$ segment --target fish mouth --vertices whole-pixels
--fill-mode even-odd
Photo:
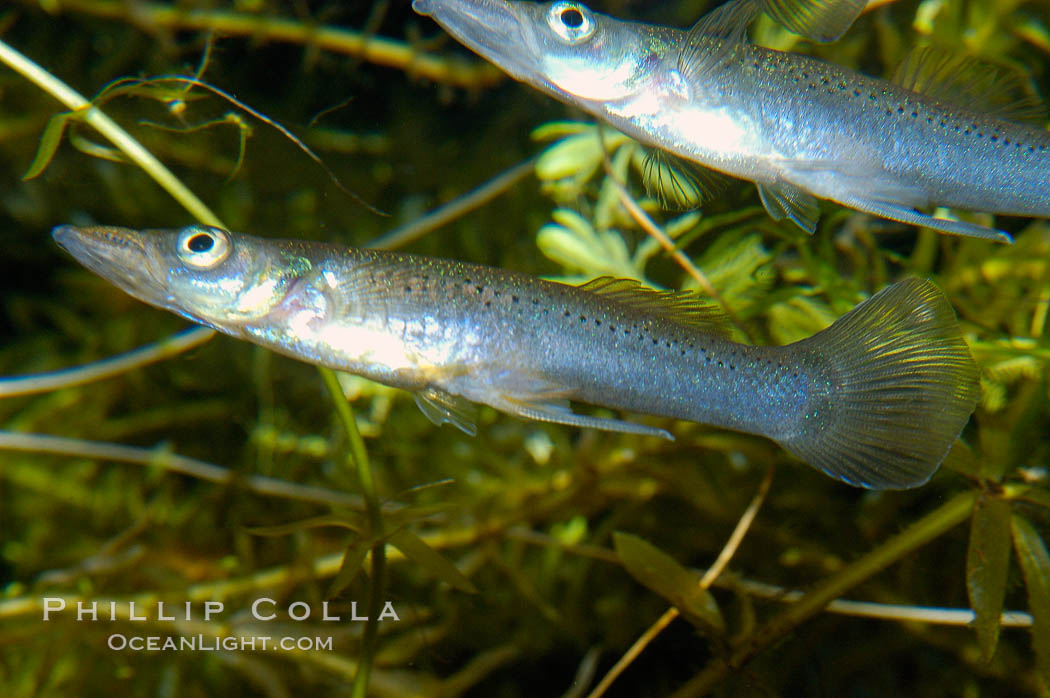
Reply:
[[[168,295],[164,275],[160,274],[154,262],[154,256],[144,236],[136,230],[107,226],[82,226],[62,225],[51,230],[54,241],[84,266],[134,297],[154,305],[165,306]]]
[[[542,6],[536,3],[509,3],[502,0],[413,0],[413,9],[419,14],[430,17],[456,39],[512,76],[520,80],[526,80],[537,74],[536,63],[538,56],[530,24],[524,14]]]

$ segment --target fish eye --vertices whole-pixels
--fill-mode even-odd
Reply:
[[[225,231],[218,228],[203,226],[190,226],[180,232],[177,243],[177,253],[180,259],[187,265],[196,269],[209,269],[223,262],[229,254],[231,248],[229,234]]]
[[[552,30],[564,41],[570,45],[581,43],[591,38],[595,32],[596,24],[593,15],[588,8],[577,2],[556,2],[551,7],[548,13],[548,22]]]

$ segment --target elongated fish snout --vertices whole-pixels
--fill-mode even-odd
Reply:
[[[147,246],[143,235],[135,230],[110,226],[84,226],[62,225],[51,230],[54,241],[84,266],[139,299],[156,304],[167,296],[163,275],[157,271],[152,252]]]
[[[52,237],[61,247],[70,251],[81,248],[89,240],[93,246],[102,245],[106,248],[121,247],[131,247],[142,251],[141,236],[135,230],[109,226],[86,226],[60,225],[52,229]]]
[[[413,0],[412,6],[414,11],[421,15],[434,17],[438,21],[447,21],[453,17],[460,17],[471,20],[480,27],[488,27],[497,28],[503,25],[508,17],[512,15],[510,4],[502,0]]]
[[[540,5],[536,3],[510,3],[503,0],[413,0],[412,8],[419,14],[430,17],[450,34],[474,51],[518,79],[526,80],[535,73],[534,51],[530,50],[526,34],[531,31],[529,23],[523,21],[521,13],[536,12]]]
[[[127,266],[142,262],[145,256],[145,249],[140,235],[133,230],[107,226],[85,226],[61,225],[52,229],[52,236],[56,243],[79,261],[98,273],[104,273],[105,269],[114,265]]]

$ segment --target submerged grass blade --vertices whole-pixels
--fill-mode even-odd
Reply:
[[[40,139],[38,150],[31,164],[23,176],[23,180],[33,179],[42,174],[52,160],[60,144],[72,112],[64,112],[51,117]]]
[[[682,567],[671,557],[651,544],[634,535],[618,532],[613,535],[617,553],[624,566],[637,581],[666,599],[687,619],[703,633],[718,636],[725,632],[725,622],[714,598],[700,583],[700,576]]]
[[[1011,520],[1014,545],[1025,582],[1030,610],[1033,618],[1032,633],[1032,641],[1037,668],[1045,691],[1050,689],[1050,555],[1041,536],[1027,519],[1019,515],[1014,515]]]
[[[136,140],[101,110],[77,92],[6,43],[0,41],[0,60],[14,70],[75,112],[81,120],[94,128],[149,175],[177,201],[200,221],[210,225],[221,226],[221,220],[168,169]]]
[[[966,568],[967,591],[976,617],[974,625],[984,661],[989,662],[994,655],[998,640],[1010,558],[1010,520],[1011,506],[1010,501],[986,494],[977,500],[972,520]]]
[[[391,545],[397,548],[410,560],[437,579],[444,582],[453,588],[468,593],[479,593],[477,587],[454,565],[418,536],[405,529],[401,529],[389,535],[388,539]]]
[[[730,672],[739,669],[759,653],[775,644],[797,627],[817,614],[832,601],[885,568],[965,521],[971,513],[976,497],[974,492],[963,492],[914,523],[910,527],[826,579],[770,622],[754,630],[740,640],[729,657],[715,660],[676,691],[676,698],[705,695],[725,679]]]

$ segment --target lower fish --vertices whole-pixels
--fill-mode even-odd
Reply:
[[[645,424],[573,412],[569,401],[708,424],[770,438],[802,460],[851,485],[877,489],[914,487],[928,481],[969,419],[978,398],[978,372],[947,299],[933,283],[913,278],[900,281],[867,299],[823,331],[789,346],[751,346],[731,341],[722,312],[695,294],[650,290],[635,281],[602,277],[576,287],[505,270],[428,257],[302,241],[265,239],[195,224],[181,229],[140,231],[114,227],[57,227],[53,238],[82,264],[142,301],[297,359],[356,374],[413,392],[421,409],[434,423],[450,423],[474,435],[474,402],[527,419],[673,439],[668,431]]]

